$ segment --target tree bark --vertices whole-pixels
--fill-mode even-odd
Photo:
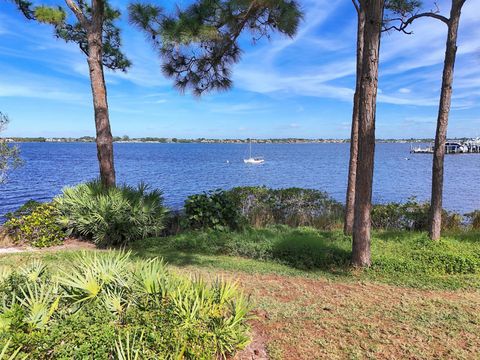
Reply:
[[[449,115],[451,103],[453,78],[457,47],[457,37],[461,11],[463,5],[466,0],[453,0],[448,25],[448,31],[444,64],[441,92],[435,140],[432,170],[432,186],[430,216],[430,222],[429,235],[432,240],[437,240],[441,237],[442,217],[442,205],[444,174],[444,167],[445,147]]]
[[[102,36],[104,17],[104,0],[92,0],[92,19],[87,31],[88,51],[88,63],[92,90],[96,132],[97,155],[99,163],[100,173],[100,178],[103,185],[107,187],[114,186],[116,181],[115,176],[113,149],[113,139],[109,119],[106,85],[104,77],[102,57]]]
[[[356,7],[358,20],[357,27],[356,63],[356,87],[353,101],[352,122],[350,144],[350,154],[346,202],[344,225],[344,235],[351,235],[353,231],[355,194],[355,186],[357,170],[358,144],[359,120],[359,107],[361,78],[363,54],[364,39],[365,16],[363,7],[360,5]]]
[[[352,253],[352,265],[356,267],[367,267],[371,265],[370,246],[371,214],[371,205],[374,167],[376,103],[378,84],[378,72],[380,44],[384,5],[384,0],[363,0],[360,4],[364,7],[365,13],[364,44],[359,105],[359,126],[358,157],[356,183]]]

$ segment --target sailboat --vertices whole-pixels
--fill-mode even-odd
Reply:
[[[264,158],[262,157],[252,157],[252,150],[251,141],[250,139],[249,146],[249,157],[250,158],[244,159],[244,163],[249,164],[261,164],[265,162]]]

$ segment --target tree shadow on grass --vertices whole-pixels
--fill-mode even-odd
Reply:
[[[199,233],[194,241],[188,243],[174,244],[175,238],[153,238],[134,244],[131,249],[135,256],[143,258],[161,257],[168,263],[175,266],[187,266],[191,265],[208,266],[218,266],[223,261],[216,256],[231,255],[231,260],[240,257],[266,263],[275,263],[285,265],[293,269],[305,271],[324,271],[334,275],[343,275],[350,271],[351,240],[336,232],[320,232],[315,230],[301,229],[289,229],[285,231],[257,231],[251,234],[245,232],[238,237],[246,243],[223,243],[231,234],[225,233],[225,238],[215,242],[214,246],[212,238],[205,238],[203,234]],[[205,241],[212,241],[211,247],[199,244],[198,239]],[[264,242],[268,245],[256,248],[257,242]],[[235,253],[231,253],[233,245],[235,248]],[[237,247],[244,247],[243,252]],[[239,263],[237,268],[243,267]]]
[[[146,259],[158,257],[162,259],[169,264],[181,266],[195,265],[201,263],[195,253],[176,250],[171,248],[166,245],[164,239],[160,238],[152,238],[150,239],[146,239],[141,242],[132,245],[130,248],[134,257]]]
[[[283,237],[273,246],[272,255],[273,259],[298,269],[305,270],[321,270],[333,273],[343,273],[349,270],[351,255],[351,242],[349,239],[340,237],[336,234],[331,232],[319,232],[313,233],[293,232]]]

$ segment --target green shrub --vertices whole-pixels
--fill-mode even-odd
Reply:
[[[168,212],[165,218],[164,224],[164,228],[161,235],[168,236],[175,235],[179,234],[189,227],[188,221],[183,210],[173,210]]]
[[[83,252],[72,259],[67,268],[49,269],[38,262],[5,272],[0,280],[0,341],[0,347],[9,343],[6,351],[10,354],[19,349],[20,355],[28,355],[35,359],[122,359],[135,354],[140,358],[151,359],[222,359],[233,356],[236,351],[246,346],[249,341],[249,329],[247,323],[251,306],[234,284],[218,280],[210,284],[206,283],[199,278],[191,279],[170,274],[162,260],[134,261],[128,252]]]
[[[372,227],[376,229],[391,230],[427,231],[429,226],[430,206],[428,202],[420,203],[415,198],[411,198],[405,203],[391,203],[374,205],[372,209]],[[461,228],[462,224],[462,216],[456,213],[443,210],[442,217],[442,230],[456,230]]]
[[[328,196],[329,195],[321,191],[310,189],[293,188],[279,189],[269,189],[265,187],[238,187],[231,190],[233,196],[240,209],[241,214],[248,220],[248,223],[254,227],[264,227],[268,225],[279,224],[288,225],[294,227],[305,226],[309,226],[321,229],[330,229],[338,227],[342,220],[344,210],[342,205]]]
[[[217,230],[238,229],[242,227],[243,221],[235,199],[230,192],[218,190],[207,192],[200,194],[190,195],[185,202],[185,216],[190,228],[195,229],[205,229],[209,228]]]
[[[55,204],[51,203],[40,204],[35,202],[28,202],[18,210],[8,216],[9,220],[4,224],[4,228],[10,237],[17,243],[30,245],[36,247],[47,247],[62,244],[66,237],[66,234],[58,223],[58,213]]]
[[[476,210],[476,211],[466,214],[467,219],[468,218],[471,225],[472,229],[479,230],[480,230],[480,210]]]
[[[104,188],[100,182],[96,181],[84,184],[71,188],[65,188],[61,196],[57,197],[54,201],[59,210],[61,216],[60,220],[63,225],[70,233],[91,239],[99,246],[114,246],[126,244],[136,240],[152,236],[158,236],[163,228],[163,222],[167,211],[163,206],[163,199],[161,194],[158,190],[149,191],[147,186],[141,184],[136,188],[125,185],[116,187]]]
[[[34,200],[29,200],[19,208],[13,212],[8,212],[10,213],[5,214],[5,218],[9,220],[13,218],[18,218],[24,216],[29,215],[39,206],[43,204],[39,202]]]
[[[243,228],[247,224],[256,228],[266,227],[270,225],[281,224],[293,227],[310,226],[321,229],[330,229],[338,227],[342,220],[343,206],[323,192],[310,189],[291,188],[283,189],[271,189],[264,187],[238,187],[227,191],[219,190],[190,196],[185,203],[185,214],[189,227],[193,229],[212,229],[221,230],[230,229],[237,230]]]

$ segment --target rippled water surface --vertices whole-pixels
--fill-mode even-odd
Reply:
[[[242,159],[246,156],[247,146],[240,144],[131,144],[115,144],[116,169],[118,181],[133,184],[143,181],[163,190],[166,204],[172,207],[181,207],[186,196],[200,191],[218,188],[229,188],[242,185],[265,185],[271,187],[300,187],[320,189],[326,191],[337,200],[344,201],[348,166],[349,144],[260,144],[252,146],[254,153],[265,157],[266,163],[262,165],[245,165]],[[75,184],[98,177],[95,143],[22,143],[21,150],[25,165],[11,174],[8,183],[0,186],[0,215],[12,210],[30,199],[46,201],[58,194],[64,186]],[[409,144],[377,144],[374,192],[374,202],[404,201],[413,195],[424,201],[430,197],[431,155],[409,155]],[[480,208],[480,154],[447,155],[444,200],[446,208],[464,213]]]

